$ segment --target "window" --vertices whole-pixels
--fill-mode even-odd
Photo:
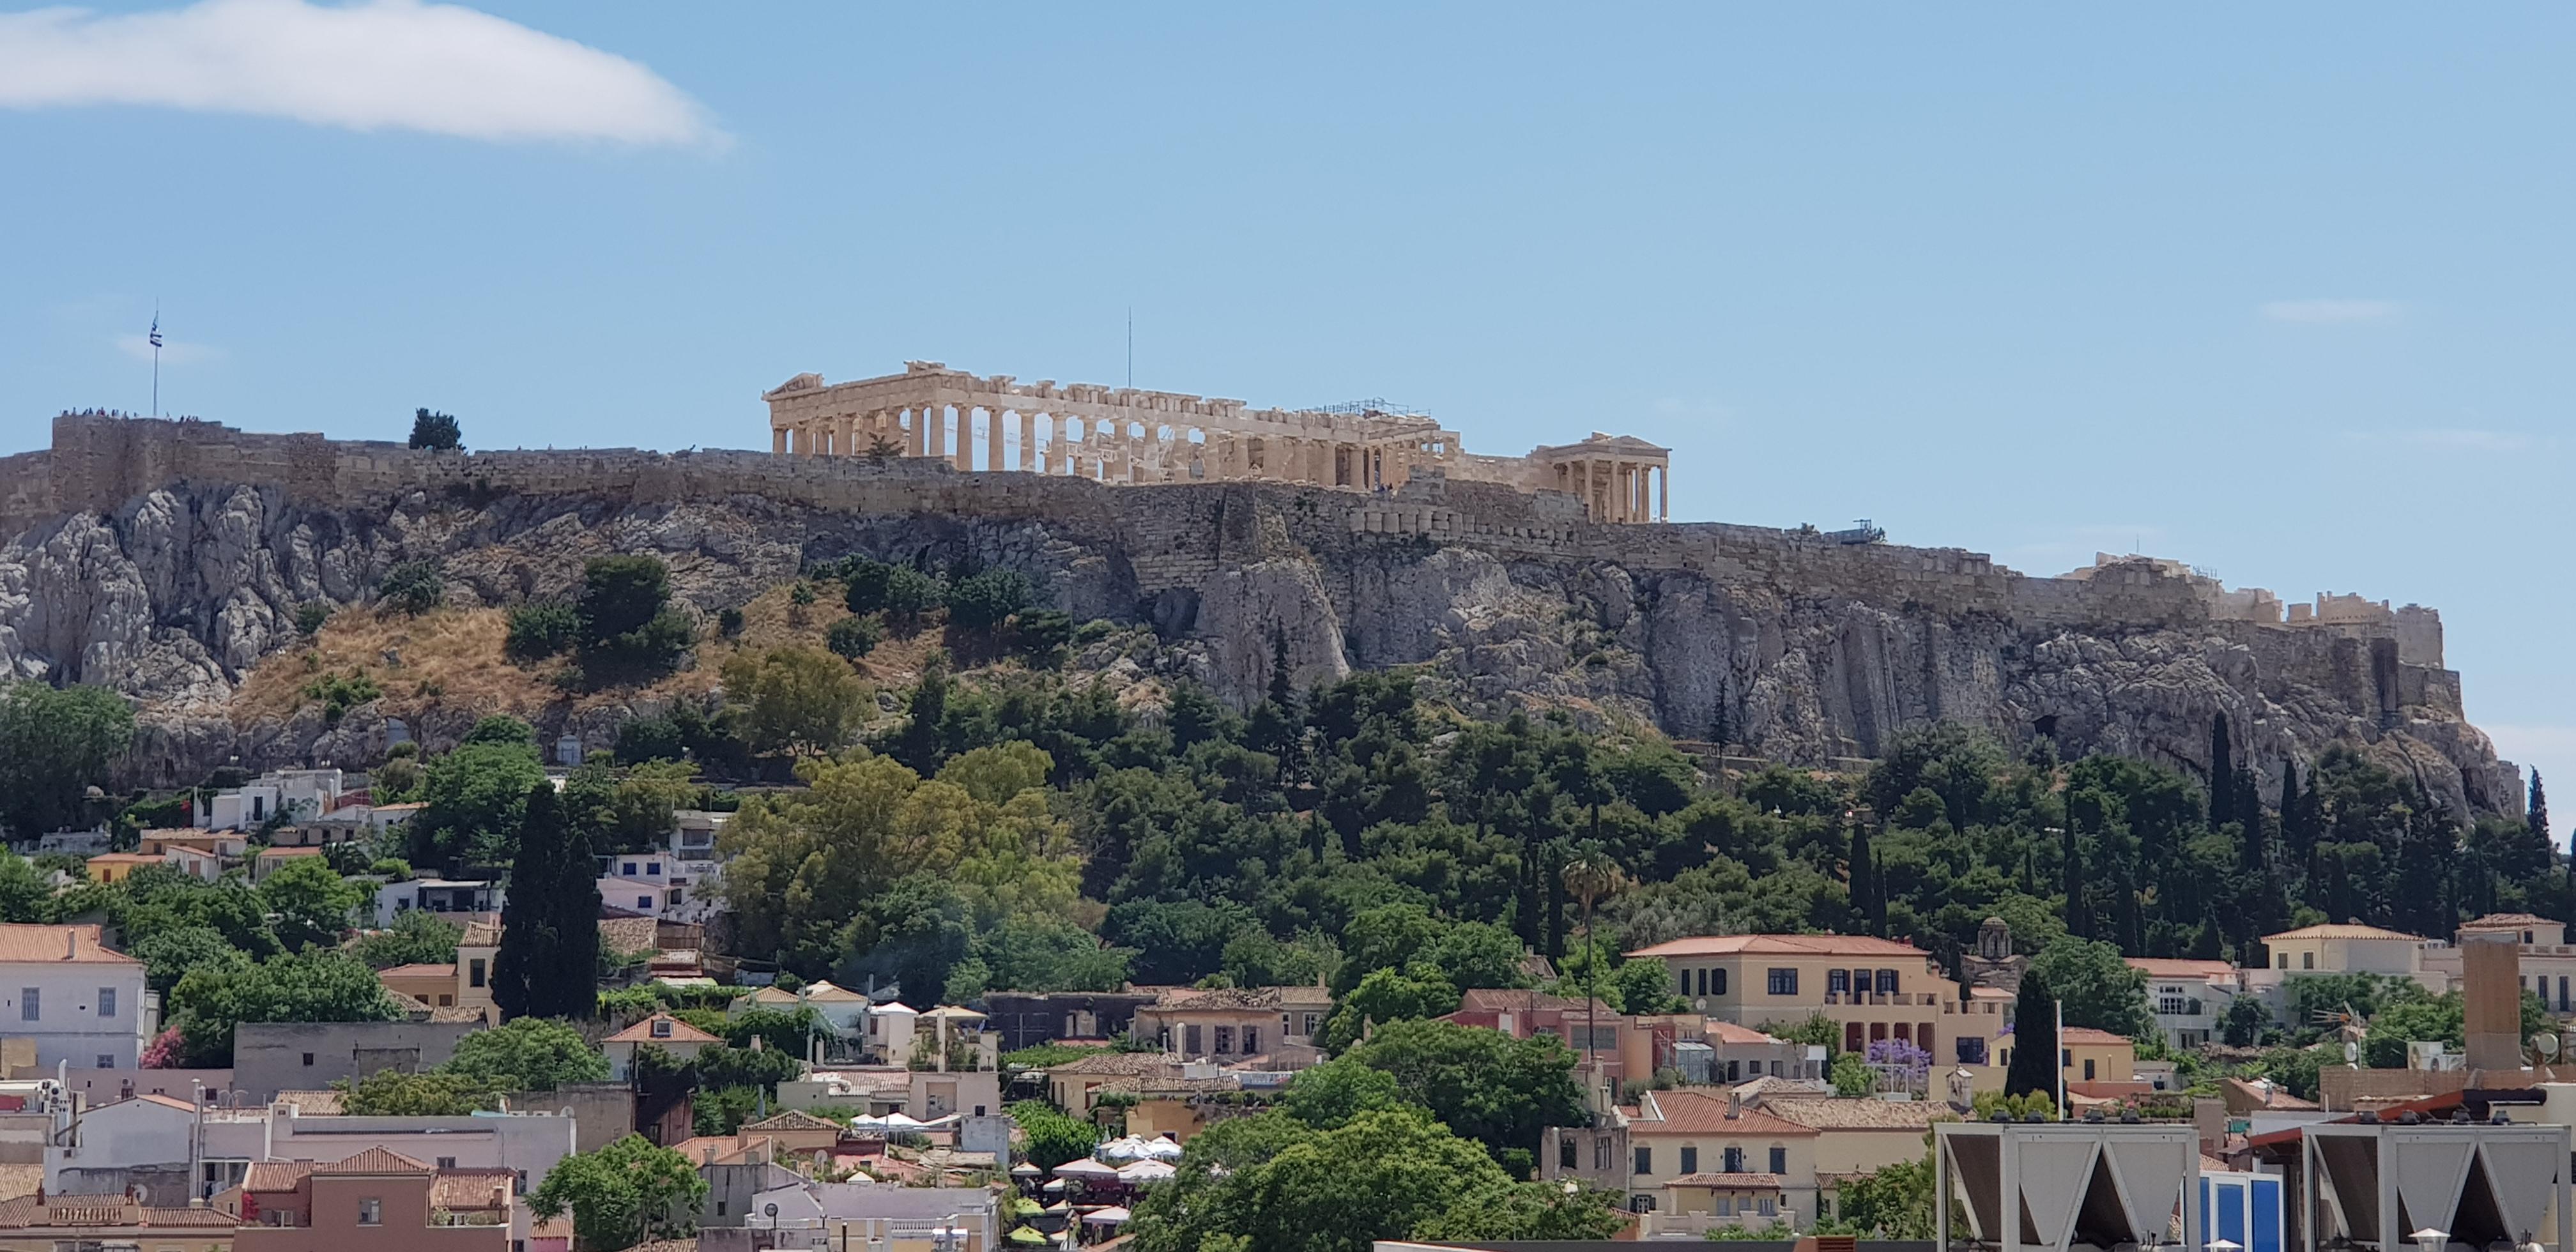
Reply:
[[[2061,1049],[2061,1069],[2071,1068],[2073,1064],[2071,1049]]]
[[[1765,1195],[1758,1200],[1758,1215],[1765,1217],[1771,1217],[1777,1215],[1775,1198]]]
[[[1260,1028],[1248,1026],[1243,1028],[1243,1052],[1248,1055],[1258,1054],[1260,1050],[1259,1040],[1260,1034]]]
[[[2159,995],[2156,1012],[2166,1015],[2183,1015],[2186,1010],[2186,998],[2178,994]]]
[[[1829,995],[1836,995],[1850,991],[1850,977],[1848,971],[1841,969],[1827,970],[1827,979],[1826,990]]]
[[[647,876],[660,876],[662,872],[662,865],[658,861],[654,862],[647,862],[645,866],[645,872]]]
[[[1743,1149],[1738,1146],[1727,1146],[1723,1152],[1723,1173],[1744,1173],[1745,1158]]]
[[[2289,968],[2289,957],[2286,952],[2277,955],[2277,967],[2285,970]]]
[[[651,911],[653,907],[653,898],[649,895],[639,894],[636,898],[638,910]]]
[[[636,862],[624,862],[621,871],[623,876],[632,877],[638,874],[638,866]]]
[[[650,1037],[655,1038],[667,1039],[673,1036],[673,1024],[671,1019],[656,1017],[651,1023],[648,1033]]]
[[[2301,956],[2301,968],[2312,970],[2315,966],[2315,954],[2311,952],[2303,952]]]
[[[457,1158],[450,1156],[441,1156],[436,1158],[436,1168],[443,1170],[454,1170],[457,1166]]]
[[[102,1017],[115,1017],[117,1010],[117,989],[111,987],[98,989],[98,1015]]]
[[[1579,1168],[1577,1144],[1571,1136],[1561,1136],[1559,1143],[1559,1167],[1563,1170],[1574,1170]]]
[[[1696,1146],[1686,1145],[1679,1149],[1679,1172],[1683,1174],[1698,1173],[1698,1152]]]
[[[1785,1176],[1788,1171],[1787,1151],[1785,1147],[1775,1145],[1770,1148],[1768,1154],[1768,1172]]]
[[[1719,968],[1712,971],[1713,994],[1719,996],[1725,996],[1727,992],[1727,971],[1723,968]]]
[[[1691,993],[1692,973],[1689,969],[1677,970],[1678,994],[1688,997]],[[1702,993],[1705,994],[1705,974],[1703,970],[1701,977],[1703,984]]]
[[[438,997],[438,1005],[442,1007],[452,1007],[454,1004],[454,995],[446,993],[441,993]]]
[[[1308,1012],[1303,1015],[1303,1034],[1310,1037],[1315,1034],[1320,1024],[1320,1014],[1315,1012]]]
[[[1636,1146],[1634,1150],[1634,1173],[1641,1176],[1653,1174],[1652,1151],[1651,1146]]]
[[[1900,989],[1899,982],[1900,971],[1892,968],[1881,968],[1876,973],[1876,991],[1886,994],[1898,994]]]
[[[1596,1172],[1607,1173],[1610,1168],[1611,1150],[1611,1139],[1607,1136],[1596,1136],[1594,1146],[1594,1160],[1593,1167]]]
[[[2096,1059],[2088,1057],[2083,1061],[2083,1072],[2084,1080],[2091,1081],[2095,1079],[2096,1073]]]
[[[1229,1026],[1217,1026],[1213,1028],[1215,1053],[1222,1055],[1233,1053],[1234,1028]]]
[[[40,988],[22,988],[21,1005],[21,1016],[23,1021],[40,1021]]]
[[[1199,1055],[1202,1051],[1202,1027],[1197,1024],[1185,1024],[1183,1031],[1183,1052],[1188,1055]]]
[[[727,1215],[728,1202],[722,1199],[715,1200],[715,1214],[720,1218]]]
[[[381,1224],[381,1202],[379,1198],[367,1197],[359,1200],[358,1224],[362,1226],[375,1226]]]
[[[1735,1202],[1733,1195],[1720,1195],[1715,1200],[1715,1215],[1721,1217],[1733,1217]]]
[[[1768,993],[1775,996],[1789,996],[1798,994],[1798,970],[1793,967],[1786,968],[1770,968],[1767,972]]]
[[[311,1067],[315,1065],[315,1054],[310,1052],[301,1053],[301,1064],[305,1067]]]
[[[487,972],[486,959],[474,958],[469,961],[468,967],[469,987],[480,988],[486,986]]]

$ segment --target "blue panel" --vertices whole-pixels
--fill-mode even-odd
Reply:
[[[2201,1243],[2205,1245],[2213,1238],[2210,1234],[2212,1219],[2212,1197],[2213,1181],[2204,1176],[2200,1182],[2198,1236]]]
[[[2258,1176],[2251,1184],[2251,1223],[2254,1236],[2246,1242],[2249,1252],[2283,1252],[2284,1233],[2282,1179]]]
[[[2241,1183],[2230,1182],[2219,1184],[2217,1199],[2218,1216],[2217,1227],[2218,1237],[2237,1244],[2241,1247],[2247,1246],[2245,1224],[2245,1186]]]

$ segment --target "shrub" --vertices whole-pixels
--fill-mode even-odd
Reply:
[[[884,610],[889,620],[909,625],[916,622],[921,616],[940,607],[945,599],[946,587],[941,581],[921,571],[905,567],[896,567],[889,576],[886,587]]]
[[[660,559],[641,555],[594,558],[585,566],[585,584],[576,608],[578,623],[575,644],[584,678],[594,683],[655,677],[672,669],[690,645],[694,633],[686,617],[668,606],[668,570]]]
[[[1073,640],[1075,627],[1070,615],[1059,610],[1039,609],[1020,612],[1011,624],[1012,646],[1035,661],[1050,661]]]
[[[541,601],[524,604],[510,610],[505,650],[512,659],[523,662],[535,661],[561,653],[573,645],[580,621],[570,605],[554,601]]]
[[[886,607],[886,591],[894,567],[865,557],[851,556],[841,563],[840,576],[845,585],[845,605],[853,614],[865,614],[880,611]]]
[[[443,579],[437,564],[431,561],[409,561],[392,566],[377,584],[378,600],[385,606],[404,613],[417,614],[438,607],[443,599]]]
[[[729,606],[719,611],[717,621],[719,633],[726,638],[733,638],[740,634],[744,625],[744,614],[740,608]]]
[[[350,708],[378,699],[382,693],[377,684],[364,671],[353,671],[344,675],[326,672],[305,686],[303,693],[306,698],[321,702],[326,725],[336,726]]]
[[[294,615],[294,624],[299,634],[308,637],[316,636],[333,614],[333,606],[325,601],[308,601],[297,606]]]
[[[1026,577],[1012,570],[989,570],[960,579],[952,587],[947,598],[951,624],[974,630],[990,630],[1027,606],[1031,597],[1031,586]]]
[[[884,630],[881,620],[873,616],[852,616],[836,621],[826,632],[826,644],[830,651],[846,660],[854,662],[870,653],[883,640]]]

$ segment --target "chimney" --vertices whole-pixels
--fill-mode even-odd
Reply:
[[[2523,1069],[2523,1042],[2520,1036],[2520,1009],[2519,934],[2512,932],[2468,932],[2461,935],[2466,1066],[2469,1070],[2516,1071]]]
[[[1742,1112],[1742,1094],[1738,1091],[1730,1090],[1726,1115],[1729,1120],[1739,1119]]]

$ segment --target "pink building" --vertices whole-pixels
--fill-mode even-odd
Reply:
[[[337,1162],[269,1161],[254,1163],[242,1187],[240,1225],[233,1239],[236,1252],[509,1252],[514,1173],[510,1170],[437,1168],[379,1147]]]

